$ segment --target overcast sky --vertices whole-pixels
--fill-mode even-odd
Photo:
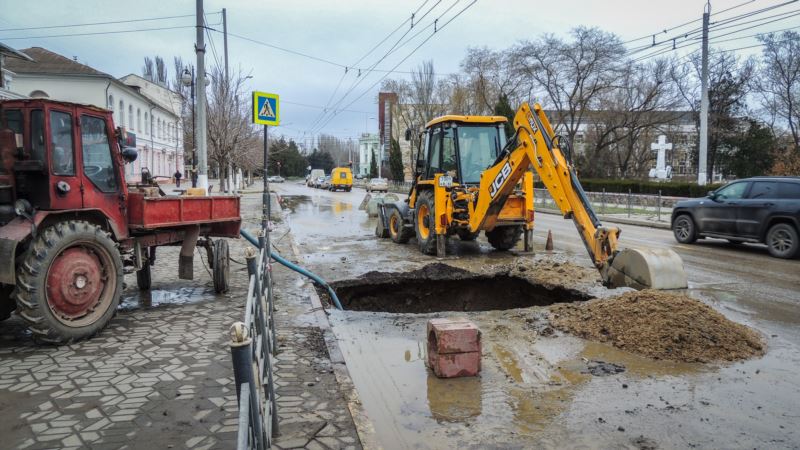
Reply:
[[[544,33],[564,34],[577,25],[596,26],[618,34],[625,41],[701,17],[705,0],[674,0],[670,2],[561,0],[553,2],[526,0],[479,0],[406,60],[397,70],[410,71],[425,59],[432,59],[437,73],[455,72],[468,47],[481,46],[498,49]],[[425,0],[317,0],[305,1],[205,0],[209,24],[221,30],[221,8],[227,8],[229,32],[345,65],[351,65],[411,15]],[[118,77],[131,73],[141,74],[143,57],[159,55],[166,59],[171,73],[173,55],[193,62],[195,35],[192,16],[164,20],[95,26],[0,32],[0,41],[19,49],[35,46],[41,46]],[[282,125],[278,131],[292,137],[302,137],[333,93],[345,70],[337,66],[258,45],[235,37],[229,37],[229,64],[251,74],[250,89],[279,93],[283,102],[281,107]],[[0,25],[2,29],[112,21],[194,14],[194,0],[34,0],[0,0]],[[377,87],[366,90],[385,73],[372,72],[343,102],[336,101],[356,78],[353,70],[345,78],[332,103],[342,108],[363,92],[363,96],[331,121],[322,131],[342,137],[356,137],[365,130],[373,132],[377,129]],[[473,0],[429,0],[418,15],[437,5],[417,27],[426,26],[433,18],[441,16],[440,26]],[[387,58],[376,68],[390,69],[413,50],[430,32],[426,32]],[[114,30],[128,30],[178,26],[188,28],[92,36],[48,37],[44,36]],[[779,1],[755,0],[734,10],[740,13],[775,4]],[[718,0],[712,2],[713,12],[741,4],[746,0]],[[386,52],[385,44],[358,65],[366,68]],[[766,26],[764,31],[799,25],[796,18]],[[218,56],[222,60],[222,35],[211,33]],[[752,44],[754,40],[739,40],[721,46],[734,48]],[[405,30],[407,25],[387,41],[390,46]],[[213,64],[214,54],[209,50],[207,61]]]

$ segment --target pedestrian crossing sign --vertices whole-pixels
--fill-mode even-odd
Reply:
[[[278,126],[280,122],[279,95],[275,94],[253,91],[253,123],[258,124]]]

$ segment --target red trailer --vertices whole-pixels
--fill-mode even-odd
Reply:
[[[15,311],[27,322],[34,336],[44,342],[64,343],[88,337],[102,329],[114,315],[123,289],[123,274],[136,271],[139,289],[150,289],[150,272],[159,246],[180,245],[179,278],[192,279],[193,255],[198,244],[208,252],[216,292],[224,292],[228,287],[229,257],[227,242],[223,238],[238,238],[241,221],[238,196],[205,196],[165,195],[144,170],[142,183],[128,186],[125,181],[124,164],[136,160],[136,149],[122,147],[125,131],[114,127],[111,112],[91,106],[40,99],[0,101],[0,321]]]

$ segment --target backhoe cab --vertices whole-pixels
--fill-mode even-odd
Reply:
[[[533,168],[554,199],[565,219],[572,219],[595,266],[600,272],[605,284],[613,287],[630,286],[635,288],[678,289],[688,287],[681,258],[670,249],[617,249],[619,228],[603,226],[595,214],[562,147],[541,107],[537,103],[532,108],[525,102],[514,116],[515,136],[508,143],[504,132],[505,117],[493,116],[443,116],[428,123],[422,136],[423,142],[417,160],[416,178],[406,201],[380,205],[376,233],[380,237],[390,237],[394,242],[405,243],[415,236],[421,252],[444,257],[447,237],[457,235],[463,240],[474,240],[482,230],[491,245],[498,250],[507,250],[515,246],[524,234],[524,251],[532,250],[532,231],[534,226],[533,187]]]

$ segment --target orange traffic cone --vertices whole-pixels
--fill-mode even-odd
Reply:
[[[553,249],[553,242],[552,231],[548,229],[548,233],[546,243],[545,250],[550,251],[554,250]]]

